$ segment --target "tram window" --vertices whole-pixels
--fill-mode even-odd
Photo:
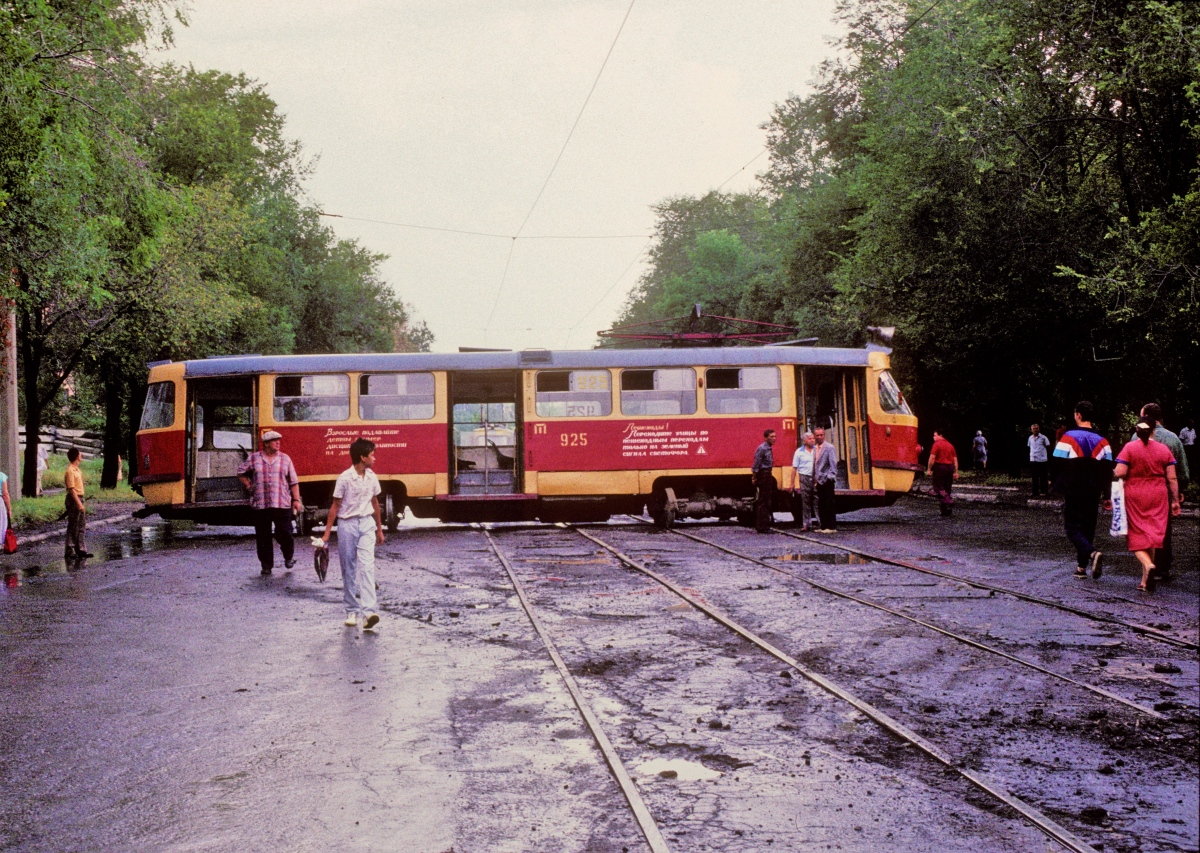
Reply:
[[[879,390],[880,404],[884,411],[893,414],[912,415],[912,411],[905,400],[900,389],[889,371],[885,370],[880,373],[879,380]]]
[[[696,372],[690,368],[681,369],[625,370],[621,372],[621,410],[623,414],[648,416],[694,414],[696,410]]]
[[[781,379],[778,367],[713,368],[706,370],[706,409],[711,414],[769,413],[778,412],[782,409]]]
[[[610,415],[612,408],[610,374],[608,370],[588,371],[541,371],[537,373],[535,406],[537,415],[541,417],[597,417]]]
[[[278,376],[275,380],[274,405],[274,419],[282,422],[337,421],[346,420],[349,416],[349,377],[343,374],[327,375]]]
[[[376,374],[362,375],[359,380],[359,416],[365,420],[423,420],[433,418],[435,413],[435,386],[433,373],[409,373],[405,374]]]
[[[174,422],[175,406],[175,382],[168,381],[164,382],[151,383],[148,387],[140,425],[141,430],[164,428],[172,426]]]

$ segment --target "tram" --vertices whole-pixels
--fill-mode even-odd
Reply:
[[[592,521],[646,509],[664,526],[681,517],[750,518],[753,489],[748,468],[765,429],[776,429],[777,511],[790,511],[791,459],[802,432],[820,426],[838,450],[837,511],[887,505],[909,490],[918,465],[917,422],[889,370],[889,349],[872,345],[862,349],[782,346],[562,351],[541,349],[437,354],[244,355],[150,364],[148,392],[136,441],[138,470],[134,483],[146,500],[144,513],[221,524],[248,525],[247,498],[235,474],[266,429],[278,431],[300,479],[305,531],[324,517],[337,475],[349,465],[348,446],[359,435],[374,441],[385,523],[393,530],[406,509],[418,517],[455,521]]]

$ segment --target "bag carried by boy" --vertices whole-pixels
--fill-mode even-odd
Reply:
[[[17,552],[18,548],[18,541],[15,533],[11,527],[6,530],[3,543],[3,550],[5,554],[12,554]]]
[[[1118,478],[1112,482],[1111,491],[1112,518],[1109,532],[1112,537],[1127,536],[1128,528],[1127,507],[1125,502],[1124,485],[1124,480]]]

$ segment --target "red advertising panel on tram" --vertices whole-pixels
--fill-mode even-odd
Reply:
[[[448,463],[446,424],[435,422],[418,424],[392,424],[380,423],[369,426],[299,425],[283,424],[272,427],[282,434],[281,449],[291,457],[299,476],[335,475],[350,465],[349,447],[360,436],[376,444],[376,462],[373,470],[379,475],[429,473],[446,472]]]

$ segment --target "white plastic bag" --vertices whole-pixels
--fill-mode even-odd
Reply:
[[[1110,536],[1117,537],[1127,535],[1127,517],[1123,479],[1117,479],[1112,481],[1111,492],[1112,516],[1110,531]]]

